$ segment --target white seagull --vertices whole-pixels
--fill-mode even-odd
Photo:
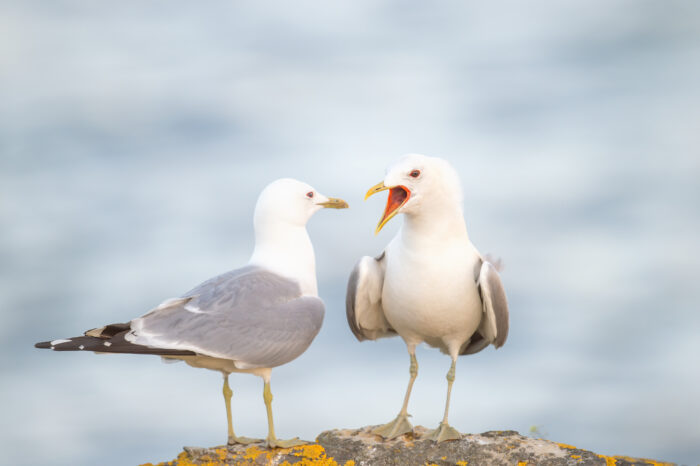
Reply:
[[[346,303],[347,317],[350,328],[359,341],[398,335],[405,341],[410,357],[410,378],[401,411],[393,421],[372,431],[386,438],[394,438],[414,430],[408,419],[407,406],[418,368],[415,353],[416,346],[424,342],[450,356],[452,361],[447,377],[447,397],[443,421],[427,435],[436,442],[461,438],[460,433],[448,424],[450,395],[458,356],[477,353],[490,344],[498,348],[505,343],[508,331],[508,308],[505,294],[497,269],[482,257],[469,239],[462,211],[462,193],[458,177],[454,169],[445,160],[409,153],[388,169],[386,178],[367,192],[365,199],[379,191],[390,190],[385,211],[374,233],[379,232],[390,219],[402,212],[406,220],[379,258],[362,257],[356,265],[349,279]]]
[[[159,355],[167,359],[183,360],[191,366],[220,371],[224,378],[223,394],[225,399],[228,425],[228,444],[252,443],[258,440],[235,436],[232,423],[231,406],[232,393],[228,381],[229,374],[235,372],[252,373],[264,379],[263,398],[267,409],[268,424],[267,447],[288,447],[305,443],[297,439],[279,440],[275,435],[272,415],[270,381],[271,369],[291,361],[303,353],[320,330],[325,312],[323,303],[317,294],[314,250],[305,226],[313,214],[323,208],[348,208],[347,203],[340,199],[326,197],[307,184],[288,178],[273,181],[260,194],[254,212],[255,249],[249,262],[246,266],[209,279],[178,298],[168,299],[146,314],[125,323],[113,324],[87,331],[83,336],[37,343],[35,347],[63,351],[92,351],[98,353],[130,353]]]

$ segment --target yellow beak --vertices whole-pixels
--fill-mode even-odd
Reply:
[[[401,207],[407,202],[411,194],[409,189],[400,185],[389,187],[385,186],[382,181],[368,190],[365,197],[365,200],[376,193],[386,190],[390,190],[390,191],[384,213],[380,221],[375,230],[375,236],[382,229],[384,225],[396,215]]]
[[[390,189],[391,188],[385,186],[383,181],[374,186],[368,190],[366,194],[364,199],[366,200],[367,199],[371,196],[375,194],[384,190]]]
[[[349,206],[347,202],[341,199],[337,198],[328,198],[328,201],[316,204],[319,205],[325,208],[342,209],[350,207]]]

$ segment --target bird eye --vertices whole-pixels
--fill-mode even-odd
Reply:
[[[410,172],[410,176],[414,178],[415,178],[419,177],[421,173],[420,170],[414,170]]]
[[[314,195],[313,191],[311,191],[307,193],[306,196],[311,199],[312,197],[313,199]]]

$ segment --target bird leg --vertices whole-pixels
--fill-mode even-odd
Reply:
[[[242,444],[248,444],[260,441],[259,439],[253,439],[245,437],[237,437],[234,432],[232,421],[231,399],[233,393],[228,382],[228,374],[224,374],[224,380],[223,393],[225,400],[228,425],[228,438],[227,445]]]
[[[271,403],[273,399],[273,396],[271,392],[269,380],[265,380],[263,396],[266,407],[268,420],[268,435],[264,445],[269,448],[288,448],[309,443],[296,437],[289,440],[278,440],[275,435]]]
[[[413,432],[413,427],[407,418],[410,416],[407,411],[407,407],[414,382],[417,376],[418,366],[415,354],[415,350],[409,350],[411,362],[410,369],[410,377],[403,404],[401,411],[393,421],[378,427],[371,432],[387,439],[392,439],[404,434]]]
[[[453,358],[451,366],[446,377],[448,382],[447,397],[444,416],[442,421],[437,429],[432,430],[427,433],[428,438],[436,442],[440,442],[448,440],[454,440],[461,439],[461,434],[455,429],[448,424],[448,416],[450,399],[452,386],[455,379],[456,358]]]

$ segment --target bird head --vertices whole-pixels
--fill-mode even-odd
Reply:
[[[259,197],[255,209],[255,223],[272,221],[304,226],[314,213],[323,208],[331,208],[340,209],[347,208],[348,204],[344,200],[325,196],[307,184],[291,178],[284,178],[274,181],[264,188]]]
[[[461,208],[462,193],[457,173],[451,165],[445,160],[418,154],[407,154],[402,157],[394,164],[388,168],[384,180],[368,190],[365,199],[381,191],[389,190],[389,194],[384,212],[375,230],[375,234],[379,232],[388,221],[398,214],[417,215],[426,209],[436,210],[456,205]]]

